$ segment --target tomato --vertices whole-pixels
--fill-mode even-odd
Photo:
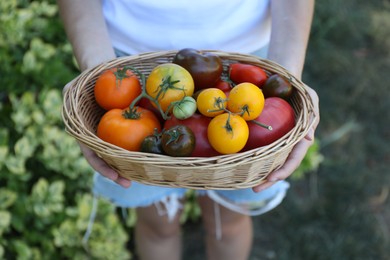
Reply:
[[[195,114],[189,118],[184,120],[180,120],[172,116],[167,120],[164,125],[164,129],[168,129],[175,125],[184,125],[190,128],[193,132],[195,136],[196,143],[195,144],[195,148],[191,154],[192,157],[209,157],[219,155],[219,154],[210,144],[208,140],[207,133],[207,129],[210,122],[211,118],[204,116],[200,114]]]
[[[224,109],[226,108],[227,100],[226,96],[222,90],[215,88],[209,88],[203,90],[198,94],[197,99],[197,107],[199,112],[204,115],[209,117],[213,117],[217,115],[221,114],[225,112]]]
[[[180,66],[176,64],[170,63],[165,63],[155,67],[151,72],[146,81],[146,90],[147,94],[156,99],[160,105],[163,111],[165,112],[169,109],[172,102],[181,100],[185,96],[191,96],[194,91],[194,82],[191,75],[187,70]]]
[[[224,113],[213,118],[210,123],[208,127],[208,139],[211,145],[214,149],[222,154],[230,154],[238,152],[243,149],[248,140],[249,134],[249,129],[247,123],[241,116],[227,113]]]
[[[237,84],[239,84],[245,82],[249,82],[254,84],[259,87],[263,87],[262,86],[265,82],[267,78],[267,75],[265,71],[261,68],[257,66],[249,64],[236,63],[232,63],[229,67],[229,76],[232,81]]]
[[[140,147],[140,151],[143,152],[159,154],[164,154],[164,152],[162,148],[161,138],[161,134],[159,134],[156,130],[155,133],[146,137],[145,138],[142,142]]]
[[[107,70],[100,75],[97,80],[94,87],[94,94],[96,101],[99,105],[106,110],[109,110],[115,108],[123,109],[128,107],[137,96],[141,94],[141,85],[136,75],[128,69],[125,68],[121,69],[117,69],[116,68]]]
[[[291,96],[293,92],[293,87],[290,81],[284,77],[278,74],[272,74],[266,81],[262,88],[263,93],[265,97],[265,98],[270,97],[279,97],[288,100]]]
[[[159,120],[162,125],[164,121],[164,119],[159,109],[154,105],[153,105],[152,101],[151,101],[147,98],[141,98],[137,105],[148,110],[152,111],[156,116]]]
[[[173,107],[173,115],[177,118],[183,120],[190,117],[196,112],[197,108],[196,101],[193,97],[187,96],[181,100],[176,103],[175,104]]]
[[[172,62],[181,66],[188,70],[194,79],[195,85],[196,90],[207,88],[214,87],[219,80],[223,70],[222,61],[219,56],[209,52],[204,52],[190,48],[186,48],[179,51],[174,57]]]
[[[221,90],[225,93],[226,97],[228,97],[231,90],[233,88],[232,84],[225,80],[221,80],[216,84],[215,88],[217,88]]]
[[[259,116],[263,109],[264,105],[264,96],[261,90],[255,85],[251,83],[242,83],[237,85],[230,91],[229,98],[227,104],[228,110],[234,113],[239,113],[247,121],[252,120]]]
[[[190,128],[186,126],[182,125],[177,125],[163,131],[161,139],[162,147],[164,151],[167,155],[178,157],[183,157],[190,156],[193,151],[195,147],[195,138],[194,134]]]
[[[97,135],[100,139],[130,151],[139,151],[142,142],[146,136],[153,134],[155,130],[159,131],[161,130],[161,126],[156,116],[149,110],[139,107],[135,107],[131,112],[130,109],[113,109],[106,112],[100,120],[97,129]]]
[[[249,130],[249,138],[244,150],[252,149],[270,144],[283,136],[293,129],[295,125],[295,120],[294,111],[290,104],[283,99],[277,97],[265,98],[265,105],[263,110],[261,114],[255,121],[271,126],[273,130],[268,130],[252,122],[248,122]]]

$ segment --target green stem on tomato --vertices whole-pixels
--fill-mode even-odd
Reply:
[[[146,98],[148,99],[156,105],[162,116],[164,120],[167,120],[169,118],[167,112],[164,112],[157,100],[157,99],[154,98],[147,94],[146,89],[146,78],[144,74],[142,73],[137,69],[131,66],[126,66],[123,68],[129,69],[135,73],[136,73],[140,80],[141,86],[141,94],[136,97],[130,105],[130,109],[131,111],[142,98]]]

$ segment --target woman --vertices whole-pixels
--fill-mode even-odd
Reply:
[[[247,0],[243,1],[205,0],[194,1],[172,0],[149,1],[135,0],[83,0],[58,0],[60,11],[68,37],[81,70],[87,69],[121,55],[130,55],[142,52],[188,48],[203,49],[213,49],[255,54],[272,60],[282,65],[299,79],[302,73],[314,6],[314,1],[300,0]],[[185,189],[164,188],[142,185],[122,178],[91,150],[80,143],[81,149],[88,162],[96,171],[94,189],[95,194],[111,199],[117,206],[136,207],[138,216],[135,232],[136,246],[141,259],[180,259],[181,254],[179,217],[180,199],[184,195]],[[224,207],[217,207],[214,201],[207,195],[198,197],[206,233],[206,241],[207,255],[209,259],[247,259],[252,245],[252,226],[250,217]],[[231,200],[238,202],[238,198],[246,198],[245,202],[267,200],[286,190],[286,179],[298,167],[314,138],[315,125],[305,138],[295,146],[284,166],[269,175],[267,181],[251,189],[235,191],[226,195]],[[307,88],[315,103],[316,112],[318,115],[318,99],[314,90]],[[159,214],[163,208],[166,214]],[[140,194],[141,199],[135,199]]]

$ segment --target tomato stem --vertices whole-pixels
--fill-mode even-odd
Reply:
[[[223,111],[221,110],[227,111],[226,107],[223,105],[226,100],[227,102],[227,99],[224,99],[220,97],[217,97],[215,98],[214,107],[217,107],[217,109],[212,109],[214,110],[208,109],[207,112],[216,112]]]
[[[124,111],[122,115],[123,115],[124,118],[129,119],[138,119],[140,118],[140,114],[137,110],[137,107],[133,107],[135,108],[129,108],[129,109]]]
[[[246,113],[247,113],[249,117],[250,115],[249,107],[246,103],[241,109],[242,111],[240,113],[241,117],[242,116]]]
[[[130,105],[130,110],[134,108],[139,101],[143,98],[147,98],[148,99],[156,105],[162,116],[164,120],[167,120],[169,118],[167,113],[164,113],[164,112],[158,101],[154,98],[147,94],[146,89],[146,79],[145,75],[135,68],[130,66],[126,66],[123,68],[129,69],[138,75],[139,79],[140,79],[141,87],[142,90],[140,95],[137,96]]]
[[[228,111],[228,117],[226,121],[226,123],[224,127],[226,130],[228,132],[233,134],[233,128],[230,123],[230,119],[231,113],[232,112]]]
[[[251,122],[266,129],[271,131],[273,130],[272,126],[261,123],[255,120],[251,120]]]
[[[127,74],[127,70],[129,69],[125,67],[121,69],[119,68],[114,72],[112,73],[115,75],[116,79],[116,88],[118,88],[118,90],[120,86],[123,79],[128,78],[130,77]]]
[[[177,129],[173,129],[172,131],[165,132],[169,135],[169,139],[166,143],[167,145],[173,142],[175,142],[179,139],[182,134],[181,132],[176,130]]]
[[[173,82],[171,75],[170,75],[165,78],[164,78],[162,82],[159,86],[158,92],[156,96],[156,100],[158,100],[162,94],[162,98],[163,98],[166,92],[170,89],[185,90],[182,88],[178,88],[174,86],[176,84],[180,82],[180,80],[174,80]]]

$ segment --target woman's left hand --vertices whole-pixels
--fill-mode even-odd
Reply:
[[[254,192],[259,192],[270,187],[278,181],[283,180],[290,176],[299,166],[304,158],[309,148],[314,142],[314,134],[316,129],[319,122],[319,101],[317,93],[312,89],[308,87],[308,91],[313,101],[314,108],[314,112],[316,116],[315,121],[312,127],[308,132],[306,136],[299,142],[295,146],[292,150],[288,157],[283,166],[269,175],[266,180],[259,185],[252,188]]]

